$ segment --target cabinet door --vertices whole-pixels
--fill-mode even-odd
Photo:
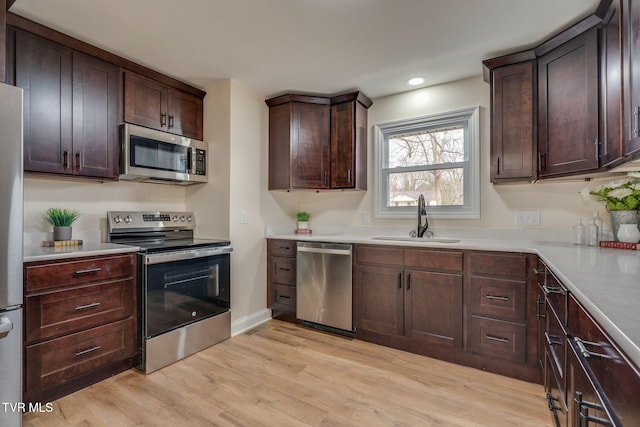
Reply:
[[[176,89],[169,89],[168,94],[167,107],[168,111],[167,126],[167,131],[190,138],[194,138],[199,140],[203,140],[203,102],[202,98],[190,94]]]
[[[118,77],[119,69],[115,66],[98,59],[74,52],[73,57],[73,169],[75,174],[86,176],[115,179],[118,175],[119,160],[117,116],[118,108]]]
[[[556,176],[592,170],[598,168],[598,60],[597,29],[594,28],[553,50],[538,59],[538,125],[539,177]]]
[[[521,179],[531,181],[536,179],[534,161],[536,150],[534,127],[534,62],[527,62],[493,69],[491,82],[492,96],[491,159],[491,182],[508,181]]]
[[[330,168],[330,138],[329,134],[330,118],[330,109],[329,105],[317,104],[293,103],[292,109],[291,132],[291,180],[292,188],[307,189],[326,189],[330,188],[329,176]]]
[[[168,117],[167,116],[167,104],[168,88],[164,85],[160,83],[128,71],[124,73],[124,121],[135,124],[159,130],[167,130]]]
[[[458,348],[462,346],[462,320],[463,316],[462,303],[462,292],[463,282],[462,275],[430,272],[413,270],[405,271],[406,278],[405,309],[405,335],[415,343],[420,342]]]
[[[62,46],[28,33],[16,31],[16,44],[15,85],[23,89],[24,120],[24,171],[69,174],[73,173],[71,161],[72,153],[72,51]]]
[[[640,2],[633,0],[621,0],[622,5],[623,23],[623,63],[625,111],[625,140],[624,153],[628,155],[636,153],[640,150]]]
[[[404,335],[403,276],[401,268],[388,268],[368,266],[357,266],[356,271],[354,288],[355,302],[355,316],[354,321],[356,328],[379,333],[393,335]]]

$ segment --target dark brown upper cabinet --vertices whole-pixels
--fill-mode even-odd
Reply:
[[[343,189],[366,189],[367,108],[371,105],[371,101],[360,92],[333,97],[311,96],[290,94],[272,98],[266,101],[269,108],[269,190],[309,189],[314,190]]]
[[[594,28],[538,58],[538,125],[539,177],[553,176],[593,170],[599,168],[598,139],[598,56],[597,30]]]
[[[536,172],[534,158],[536,150],[535,130],[534,126],[535,120],[535,60],[521,63],[499,67],[493,70],[491,80],[491,182],[522,180],[532,181],[536,179]]]
[[[621,0],[623,51],[624,101],[624,135],[625,139],[624,150],[624,155],[631,155],[635,158],[640,157],[640,0]]]
[[[15,85],[24,89],[24,168],[26,172],[63,174],[104,179],[116,179],[118,175],[118,146],[117,123],[118,95],[118,68],[99,59],[90,57],[28,32],[15,31]]]
[[[124,121],[159,130],[164,131],[199,140],[203,140],[203,98],[194,95],[166,85],[154,80],[129,71],[124,71]]]

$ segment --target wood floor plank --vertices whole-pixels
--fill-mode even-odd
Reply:
[[[53,402],[53,413],[30,413],[23,416],[24,427],[85,426],[89,427],[168,426],[382,426],[551,426],[542,386],[508,378],[465,367],[356,340],[325,333],[274,320],[216,345],[149,375],[130,370]]]

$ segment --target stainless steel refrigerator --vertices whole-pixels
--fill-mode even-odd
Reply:
[[[21,418],[22,412],[19,404],[22,398],[22,320],[23,286],[22,266],[23,250],[23,161],[22,146],[23,124],[22,116],[23,108],[23,98],[22,89],[0,83],[0,304],[0,426],[7,427],[21,426]]]

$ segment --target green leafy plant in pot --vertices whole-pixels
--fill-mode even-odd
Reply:
[[[77,210],[58,208],[49,208],[43,215],[43,219],[53,225],[54,228],[53,233],[53,240],[59,241],[60,240],[71,240],[72,230],[71,226],[75,220],[77,220],[81,214]]]
[[[298,212],[296,215],[298,226],[297,226],[299,230],[307,230],[309,227],[309,220],[310,216],[309,213],[305,212]]]

